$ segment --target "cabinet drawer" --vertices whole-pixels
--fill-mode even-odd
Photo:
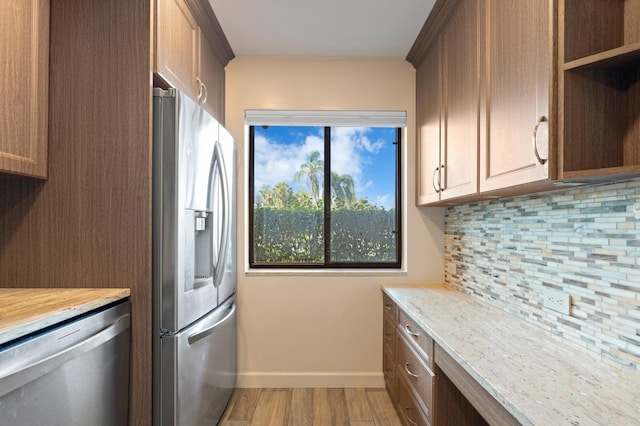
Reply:
[[[398,413],[404,424],[410,426],[430,426],[430,422],[420,409],[411,393],[407,384],[402,378],[398,377],[397,384],[397,400],[396,404]]]
[[[383,301],[384,317],[390,319],[394,324],[396,321],[396,310],[397,310],[395,302],[385,293],[383,293]]]
[[[424,362],[421,356],[417,354],[403,336],[398,340],[397,366],[398,370],[397,375],[405,380],[414,391],[422,407],[421,407],[426,414],[427,419],[432,420],[434,375]]]
[[[433,371],[433,341],[430,336],[421,329],[417,325],[404,311],[400,310],[399,313],[399,319],[398,326],[400,331],[399,335],[404,336],[407,340],[415,343],[419,349],[422,355],[425,359],[428,367]]]

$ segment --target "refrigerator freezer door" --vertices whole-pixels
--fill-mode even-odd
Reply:
[[[161,337],[161,366],[163,374],[161,381],[161,426],[187,425],[194,426],[215,425],[221,417],[232,393],[236,379],[236,340],[235,297],[231,297],[224,305],[217,308],[211,313],[176,335]]]

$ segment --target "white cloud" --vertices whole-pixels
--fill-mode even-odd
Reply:
[[[335,128],[332,137],[332,154],[331,163],[333,171],[341,175],[351,175],[356,182],[360,179],[362,172],[361,164],[363,159],[358,151],[357,134],[359,129],[355,128]]]
[[[376,200],[371,204],[373,204],[380,206],[388,206],[389,201],[391,196],[389,195],[391,194],[384,194],[376,197]]]
[[[301,164],[305,163],[310,152],[315,150],[323,152],[323,138],[315,135],[307,136],[301,145],[285,145],[275,141],[270,140],[261,135],[256,134],[255,139],[255,188],[259,189],[266,185],[273,187],[280,182],[287,182],[294,188],[294,176],[299,169]]]
[[[368,138],[366,134],[371,132],[371,128],[361,127],[340,127],[334,129],[332,136],[333,141],[332,148],[332,167],[334,171],[340,175],[350,175],[354,180],[357,195],[361,193],[373,184],[371,181],[363,182],[363,170],[370,161],[366,154],[376,154],[381,150],[384,145],[384,141],[379,141],[373,142]]]

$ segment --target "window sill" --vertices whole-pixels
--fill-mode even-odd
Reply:
[[[264,269],[255,268],[251,269],[245,269],[245,276],[406,276],[407,272],[405,268],[397,269]]]

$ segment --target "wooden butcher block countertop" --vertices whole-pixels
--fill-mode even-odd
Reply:
[[[115,302],[129,297],[131,291],[127,288],[117,288],[103,289],[98,288],[82,289],[55,288],[49,289],[20,289],[0,288],[0,345],[24,336]]]

